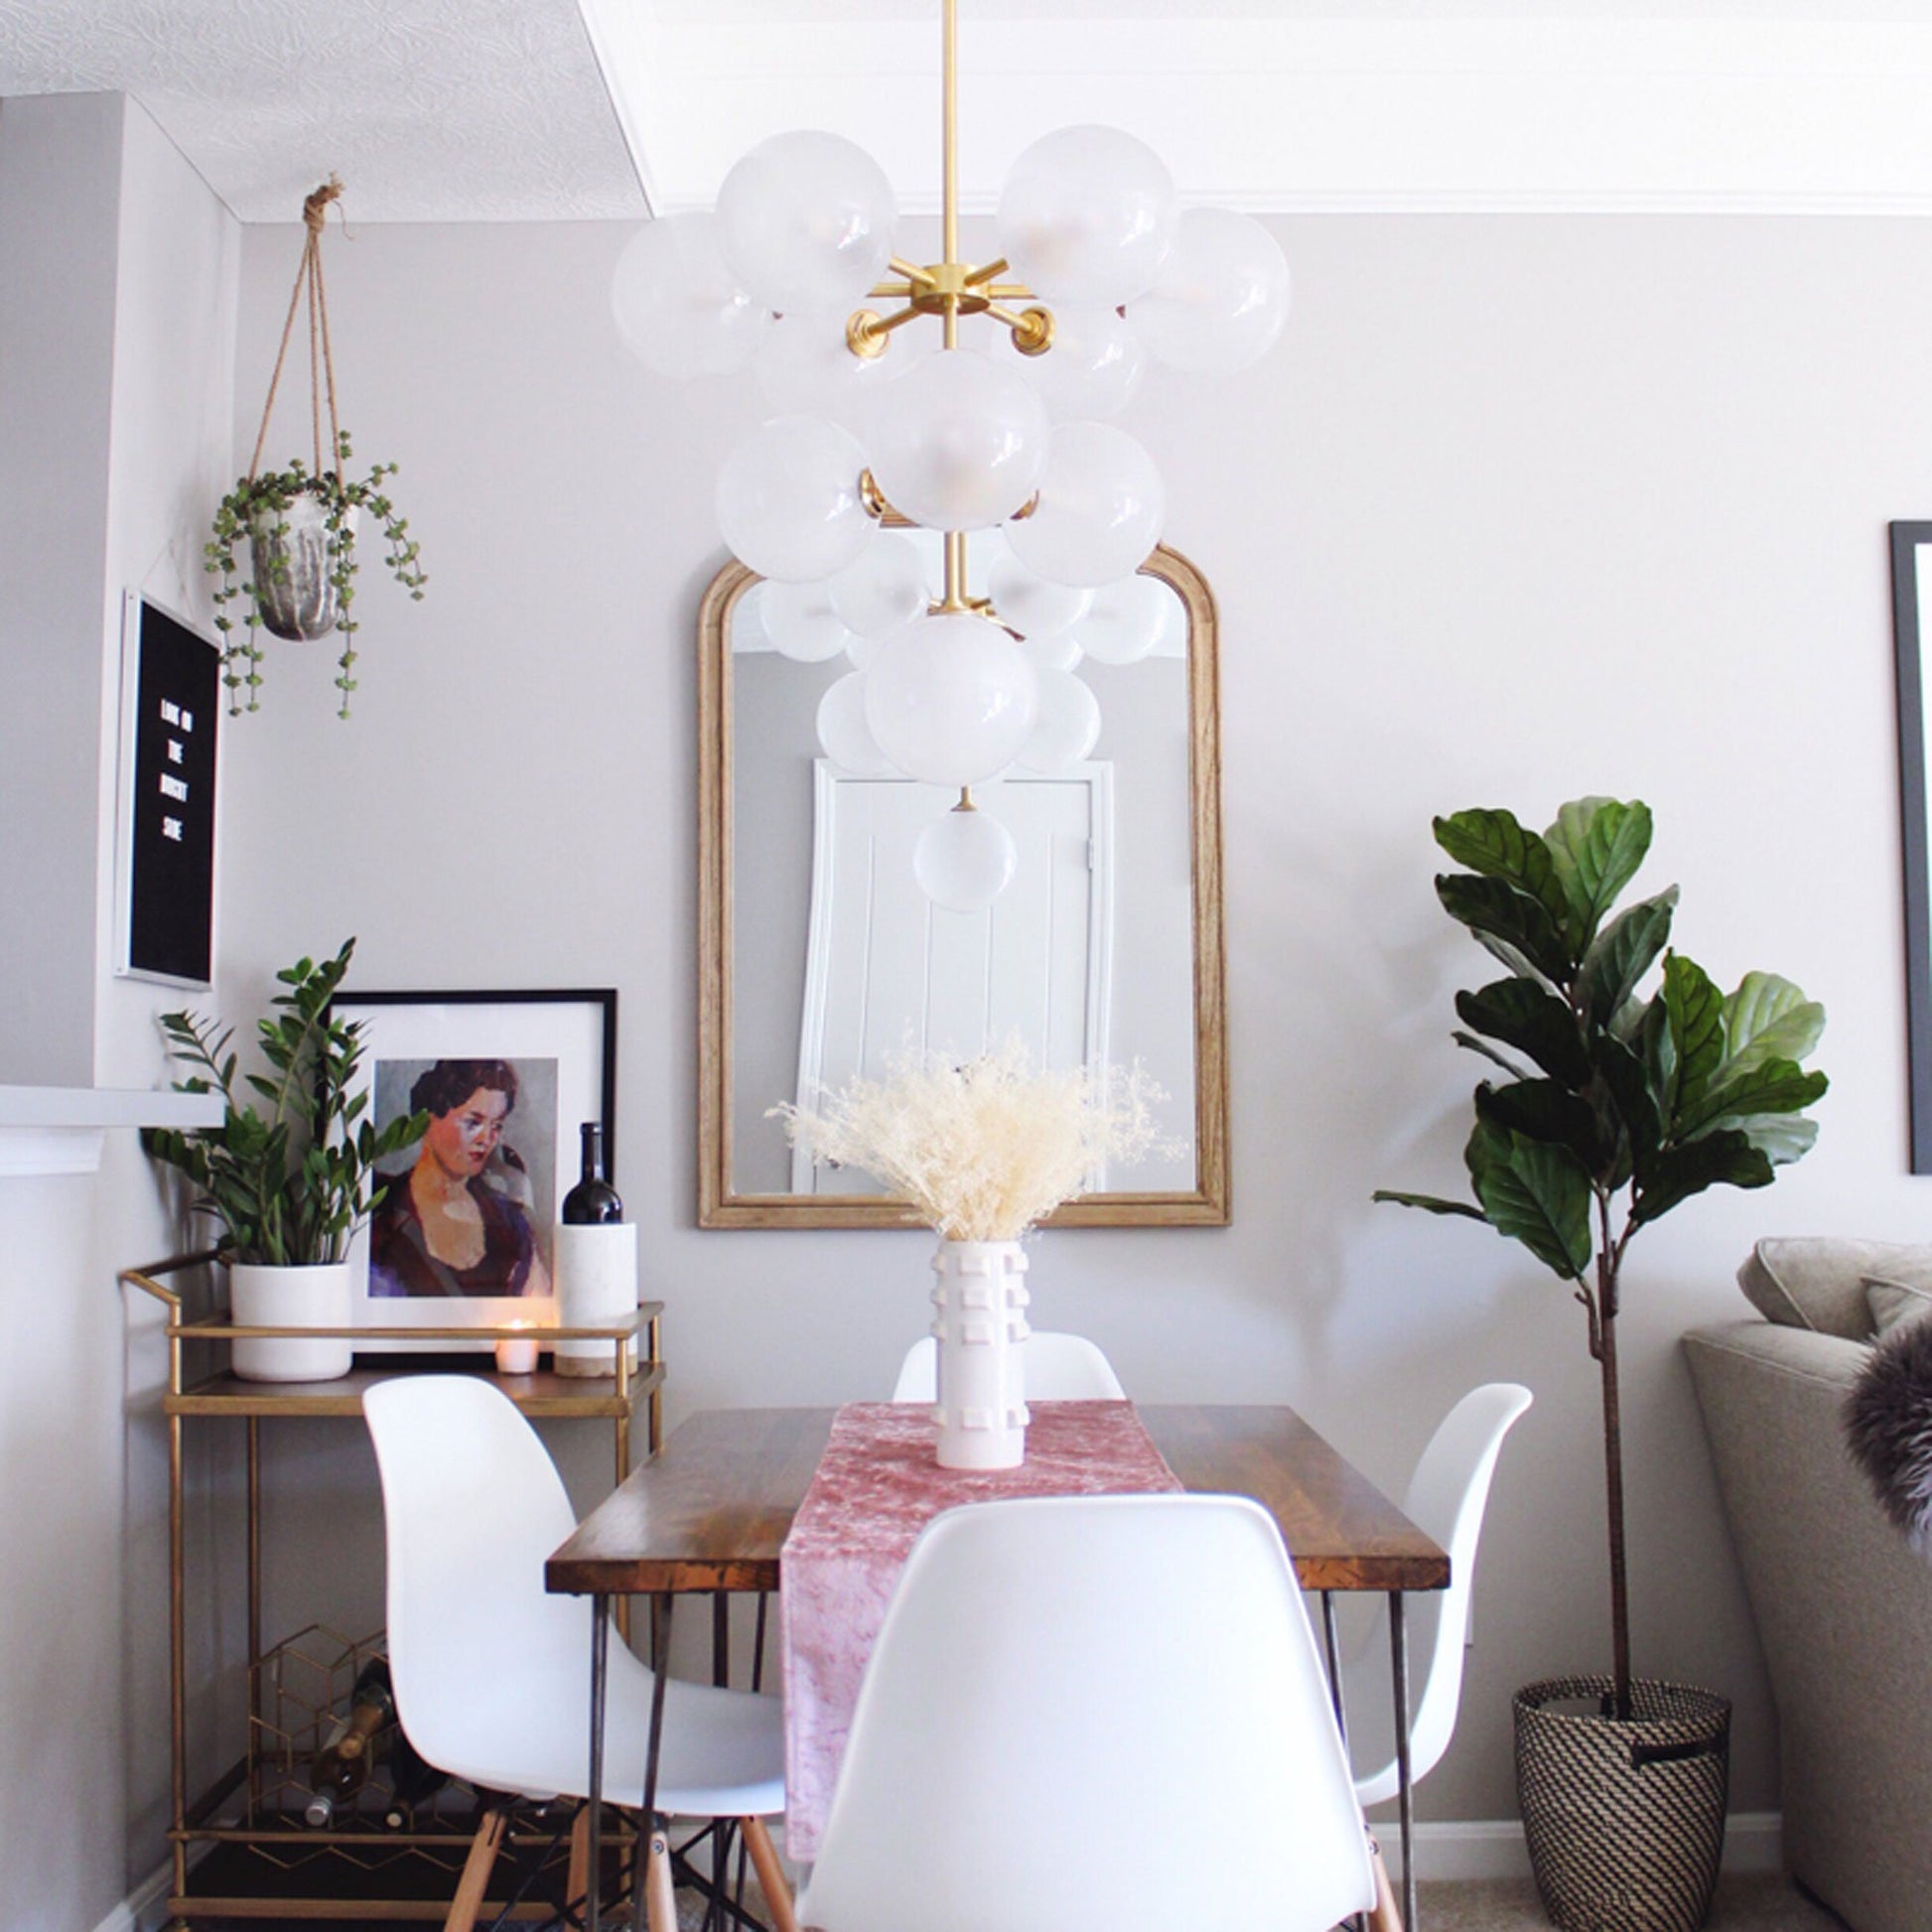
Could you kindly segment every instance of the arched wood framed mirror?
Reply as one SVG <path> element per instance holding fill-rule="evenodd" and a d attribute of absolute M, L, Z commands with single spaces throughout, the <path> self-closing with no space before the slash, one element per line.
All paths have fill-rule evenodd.
<path fill-rule="evenodd" d="M 761 579 L 734 561 L 711 582 L 700 611 L 700 967 L 699 1224 L 704 1227 L 910 1227 L 917 1219 L 864 1174 L 813 1169 L 795 1157 L 769 1107 L 835 1089 L 910 1044 L 975 1054 L 1019 1032 L 1039 1065 L 1144 1063 L 1170 1096 L 1162 1123 L 1186 1151 L 1104 1176 L 1105 1187 L 1062 1206 L 1047 1226 L 1226 1225 L 1229 1195 L 1216 612 L 1210 588 L 1189 561 L 1162 546 L 1142 569 L 1172 593 L 1156 648 L 1134 664 L 1079 664 L 1101 707 L 1101 735 L 1088 761 L 1047 779 L 1017 770 L 974 793 L 1014 833 L 1021 857 L 1014 880 L 988 912 L 947 912 L 925 900 L 911 875 L 911 839 L 957 795 L 901 777 L 863 777 L 823 757 L 815 728 L 819 701 L 852 662 L 803 663 L 773 651 L 757 613 Z"/>

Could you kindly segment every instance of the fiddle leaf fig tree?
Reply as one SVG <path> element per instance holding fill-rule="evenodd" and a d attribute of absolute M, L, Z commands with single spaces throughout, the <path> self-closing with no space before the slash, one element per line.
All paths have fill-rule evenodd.
<path fill-rule="evenodd" d="M 1505 976 L 1456 997 L 1456 1041 L 1499 1069 L 1474 1089 L 1474 1123 L 1464 1153 L 1474 1203 L 1384 1189 L 1375 1199 L 1487 1222 L 1573 1286 L 1600 1373 L 1608 1515 L 1615 1700 L 1618 1717 L 1629 1716 L 1630 1672 L 1616 1329 L 1624 1253 L 1636 1231 L 1715 1183 L 1758 1188 L 1811 1148 L 1818 1128 L 1803 1112 L 1827 1091 L 1826 1075 L 1802 1067 L 1824 1032 L 1825 1010 L 1779 976 L 1751 971 L 1727 997 L 1691 958 L 1669 949 L 1677 887 L 1614 909 L 1648 853 L 1653 819 L 1645 804 L 1587 797 L 1568 803 L 1541 837 L 1504 810 L 1472 810 L 1434 820 L 1435 840 L 1462 870 L 1435 880 L 1440 902 L 1506 970 Z M 1646 997 L 1638 989 L 1661 960 L 1661 973 Z"/>

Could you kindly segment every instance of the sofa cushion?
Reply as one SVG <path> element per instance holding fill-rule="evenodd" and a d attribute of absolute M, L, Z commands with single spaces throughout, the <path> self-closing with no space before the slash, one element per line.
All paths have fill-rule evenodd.
<path fill-rule="evenodd" d="M 1932 1287 L 1876 1276 L 1866 1276 L 1863 1283 L 1875 1336 L 1881 1339 L 1896 1328 L 1917 1322 L 1932 1314 Z"/>
<path fill-rule="evenodd" d="M 1873 1326 L 1863 1285 L 1869 1276 L 1908 1286 L 1932 1288 L 1932 1246 L 1829 1237 L 1785 1237 L 1761 1238 L 1738 1270 L 1737 1281 L 1750 1304 L 1771 1322 L 1862 1340 L 1869 1338 Z"/>

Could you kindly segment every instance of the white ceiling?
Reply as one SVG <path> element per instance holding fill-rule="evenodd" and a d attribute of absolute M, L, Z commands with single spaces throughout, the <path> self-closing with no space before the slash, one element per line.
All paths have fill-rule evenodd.
<path fill-rule="evenodd" d="M 1481 11 L 1451 14 L 1423 0 L 1210 0 L 1211 11 L 1164 0 L 961 0 L 962 168 L 968 207 L 989 207 L 1011 158 L 1035 134 L 1073 120 L 1106 119 L 1139 131 L 1165 155 L 1186 196 L 1260 209 L 1581 209 L 1932 212 L 1932 0 L 1469 0 Z M 882 160 L 909 210 L 937 201 L 938 0 L 0 0 L 0 94 L 117 88 L 136 94 L 241 219 L 293 220 L 305 192 L 333 170 L 346 181 L 351 221 L 623 217 L 658 209 L 708 205 L 729 163 L 752 142 L 789 125 L 831 126 L 861 141 Z"/>

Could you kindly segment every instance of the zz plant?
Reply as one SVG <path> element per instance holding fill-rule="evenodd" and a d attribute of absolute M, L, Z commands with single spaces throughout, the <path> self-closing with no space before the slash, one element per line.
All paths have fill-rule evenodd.
<path fill-rule="evenodd" d="M 194 1206 L 220 1224 L 222 1253 L 232 1262 L 295 1267 L 342 1262 L 351 1234 L 367 1217 L 383 1187 L 375 1166 L 422 1136 L 428 1116 L 399 1117 L 377 1131 L 365 1116 L 369 1095 L 355 1081 L 363 1050 L 363 1022 L 341 1023 L 330 1010 L 356 943 L 350 937 L 334 957 L 318 963 L 305 957 L 276 975 L 285 991 L 273 997 L 271 1015 L 257 1021 L 256 1045 L 269 1072 L 245 1074 L 241 1084 L 265 1104 L 265 1112 L 237 1089 L 233 1031 L 182 1010 L 160 1018 L 172 1058 L 196 1070 L 174 1084 L 179 1091 L 222 1094 L 227 1114 L 220 1128 L 190 1133 L 152 1129 L 143 1136 L 148 1154 L 185 1173 L 200 1192 Z"/>
<path fill-rule="evenodd" d="M 1505 1077 L 1478 1083 L 1465 1159 L 1475 1204 L 1386 1189 L 1374 1198 L 1482 1221 L 1521 1245 L 1575 1290 L 1600 1376 L 1607 1503 L 1616 1716 L 1630 1715 L 1630 1671 L 1617 1346 L 1622 1260 L 1634 1234 L 1714 1183 L 1758 1188 L 1812 1147 L 1818 1126 L 1802 1112 L 1827 1091 L 1826 1075 L 1802 1067 L 1824 1031 L 1825 1010 L 1779 976 L 1751 971 L 1727 997 L 1690 957 L 1668 950 L 1677 887 L 1613 911 L 1651 845 L 1652 816 L 1645 804 L 1590 797 L 1567 803 L 1541 837 L 1504 810 L 1472 810 L 1434 820 L 1435 840 L 1462 870 L 1435 880 L 1442 906 L 1508 970 L 1503 978 L 1456 996 L 1456 1042 L 1488 1059 Z M 1662 956 L 1661 980 L 1646 998 L 1637 989 Z"/>

